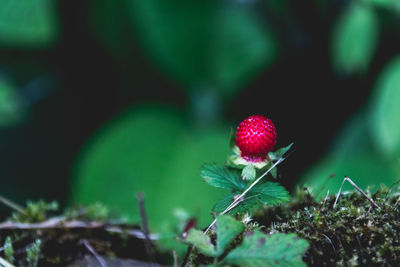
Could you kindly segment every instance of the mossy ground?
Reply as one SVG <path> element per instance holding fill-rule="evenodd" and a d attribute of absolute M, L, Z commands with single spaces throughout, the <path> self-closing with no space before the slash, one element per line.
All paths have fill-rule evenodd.
<path fill-rule="evenodd" d="M 371 195 L 372 199 L 379 205 L 380 209 L 374 208 L 368 200 L 356 190 L 349 192 L 342 193 L 337 206 L 333 208 L 335 196 L 331 195 L 320 201 L 316 201 L 307 190 L 298 190 L 296 198 L 285 205 L 267 208 L 257 213 L 254 218 L 265 232 L 271 233 L 275 232 L 294 233 L 309 241 L 310 247 L 302 259 L 310 266 L 369 266 L 373 265 L 384 266 L 400 266 L 400 194 L 398 189 L 381 188 Z"/>
<path fill-rule="evenodd" d="M 55 203 L 48 204 L 40 201 L 35 203 L 29 201 L 26 208 L 19 207 L 19 211 L 14 212 L 7 222 L 0 223 L 0 240 L 4 241 L 8 237 L 12 243 L 12 259 L 7 255 L 5 246 L 0 246 L 0 257 L 7 260 L 15 266 L 99 266 L 99 260 L 105 262 L 107 266 L 147 266 L 150 259 L 146 251 L 144 237 L 137 237 L 142 233 L 138 225 L 129 225 L 119 222 L 110 223 L 107 209 L 99 204 L 67 211 L 63 215 L 53 216 L 57 208 Z M 36 241 L 40 239 L 40 247 L 38 261 L 34 264 L 30 264 L 28 258 L 28 252 Z M 164 263 L 167 257 L 161 253 L 154 253 L 153 260 Z"/>
<path fill-rule="evenodd" d="M 280 232 L 285 233 L 295 233 L 309 242 L 310 246 L 302 259 L 310 266 L 400 266 L 400 192 L 398 188 L 394 189 L 382 188 L 370 195 L 381 209 L 374 208 L 366 197 L 355 191 L 342 193 L 337 206 L 332 208 L 336 197 L 332 195 L 317 201 L 308 190 L 298 190 L 296 196 L 287 204 L 256 211 L 251 221 L 246 223 L 245 232 L 259 228 L 266 233 Z M 70 228 L 65 226 L 25 229 L 1 228 L 0 233 L 0 240 L 6 240 L 7 235 L 11 237 L 14 251 L 14 266 L 27 266 L 27 255 L 26 250 L 38 239 L 42 240 L 38 266 L 65 266 L 71 264 L 78 266 L 88 265 L 84 258 L 91 257 L 96 264 L 94 256 L 82 242 L 86 241 L 105 260 L 112 258 L 129 260 L 132 264 L 138 264 L 138 260 L 144 267 L 149 261 L 144 240 L 128 235 L 127 231 L 136 227 L 119 224 L 105 224 L 99 227 L 80 227 Z M 75 212 L 68 212 L 63 215 L 68 220 L 63 220 L 62 225 L 66 225 L 78 219 L 89 224 L 103 221 L 106 214 L 103 208 L 99 206 L 94 208 L 88 208 L 86 214 L 82 215 L 81 211 Z M 47 206 L 42 203 L 37 205 L 31 203 L 30 209 L 35 211 L 33 218 L 45 219 L 45 222 L 58 217 L 52 217 L 47 214 L 37 214 L 45 212 L 53 206 Z M 172 263 L 172 252 L 161 252 L 155 247 L 154 257 L 158 263 Z M 194 249 L 190 262 L 196 265 L 210 264 L 210 258 L 203 256 Z M 33 217 L 15 216 L 10 217 L 14 224 L 25 223 L 36 223 L 28 220 Z M 121 229 L 120 233 L 112 233 L 106 229 L 111 226 Z M 233 248 L 241 242 L 242 238 L 238 236 L 230 247 Z M 215 243 L 215 235 L 211 230 L 210 235 Z M 0 251 L 1 258 L 5 257 L 4 252 Z M 120 261 L 121 265 L 112 266 L 124 266 L 125 261 Z"/>

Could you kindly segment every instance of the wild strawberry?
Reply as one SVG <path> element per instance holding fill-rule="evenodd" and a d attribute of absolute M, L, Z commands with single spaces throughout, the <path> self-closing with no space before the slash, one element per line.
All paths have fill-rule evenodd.
<path fill-rule="evenodd" d="M 276 137 L 277 137 L 275 125 L 273 124 L 271 120 L 261 115 L 254 115 L 247 118 L 239 124 L 237 128 L 235 141 L 241 153 L 241 157 L 247 161 L 254 162 L 261 162 L 265 160 L 267 156 L 268 152 L 272 150 L 276 142 Z"/>

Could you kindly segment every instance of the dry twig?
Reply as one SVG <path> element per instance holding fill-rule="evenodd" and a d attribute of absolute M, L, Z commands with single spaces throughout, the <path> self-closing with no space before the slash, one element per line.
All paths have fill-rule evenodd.
<path fill-rule="evenodd" d="M 341 193 L 341 191 L 345 181 L 347 181 L 362 194 L 377 208 L 380 209 L 380 208 L 369 196 L 354 183 L 349 177 L 345 176 L 345 177 L 340 188 L 338 192 L 337 197 L 334 203 L 333 208 L 337 207 L 336 206 Z"/>
<path fill-rule="evenodd" d="M 86 239 L 82 239 L 81 242 L 87 249 L 96 259 L 99 263 L 101 267 L 107 267 L 107 265 L 103 258 L 97 254 L 98 253 L 94 250 Z"/>

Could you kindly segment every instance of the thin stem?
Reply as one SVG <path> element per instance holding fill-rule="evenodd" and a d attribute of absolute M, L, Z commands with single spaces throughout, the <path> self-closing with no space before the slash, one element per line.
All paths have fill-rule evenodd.
<path fill-rule="evenodd" d="M 10 263 L 6 260 L 4 258 L 0 257 L 0 266 L 5 267 L 15 267 L 14 265 Z"/>
<path fill-rule="evenodd" d="M 329 190 L 328 188 L 327 193 L 321 206 L 319 210 L 318 211 L 318 216 L 320 212 L 325 205 L 328 197 L 329 195 Z"/>
<path fill-rule="evenodd" d="M 98 262 L 101 267 L 107 267 L 107 265 L 103 258 L 97 254 L 97 253 L 85 238 L 81 242 L 87 249 L 95 258 Z"/>
<path fill-rule="evenodd" d="M 173 258 L 174 262 L 173 266 L 176 267 L 178 267 L 178 261 L 177 254 L 175 250 L 173 250 Z"/>
<path fill-rule="evenodd" d="M 24 209 L 24 208 L 12 201 L 5 198 L 6 197 L 0 196 L 0 202 L 1 202 L 7 206 L 22 214 L 26 214 L 25 210 Z"/>
<path fill-rule="evenodd" d="M 346 175 L 345 177 L 340 188 L 335 201 L 333 208 L 337 207 L 336 206 L 341 193 L 341 191 L 345 181 L 347 181 L 362 194 L 369 200 L 371 204 L 373 204 L 376 208 L 380 209 L 380 207 L 362 190 L 348 177 Z"/>
<path fill-rule="evenodd" d="M 138 202 L 140 215 L 142 224 L 142 231 L 145 237 L 145 245 L 146 251 L 152 263 L 151 266 L 155 266 L 154 262 L 153 251 L 149 235 L 151 235 L 150 234 L 147 217 L 146 215 L 144 201 L 144 197 L 143 195 L 140 191 L 137 195 Z"/>
<path fill-rule="evenodd" d="M 180 266 L 181 267 L 185 267 L 189 260 L 190 255 L 193 249 L 193 245 L 189 245 L 187 250 L 183 261 Z"/>

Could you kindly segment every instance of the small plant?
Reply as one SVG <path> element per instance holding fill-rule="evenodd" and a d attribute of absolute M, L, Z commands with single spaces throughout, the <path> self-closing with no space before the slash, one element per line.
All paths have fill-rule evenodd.
<path fill-rule="evenodd" d="M 7 237 L 4 244 L 4 252 L 5 258 L 8 262 L 13 263 L 15 259 L 14 256 L 14 250 L 12 245 L 12 241 L 10 236 L 7 236 Z"/>
<path fill-rule="evenodd" d="M 41 241 L 40 239 L 36 239 L 34 243 L 30 247 L 26 249 L 27 255 L 27 262 L 29 267 L 35 267 L 37 266 L 40 254 Z"/>
<path fill-rule="evenodd" d="M 212 243 L 210 237 L 206 235 L 201 231 L 195 229 L 191 229 L 188 236 L 185 240 L 185 242 L 194 246 L 200 253 L 209 257 L 209 263 L 219 266 L 233 265 L 244 266 L 306 266 L 302 260 L 302 256 L 308 247 L 308 243 L 304 240 L 299 238 L 294 234 L 284 234 L 278 233 L 271 235 L 266 234 L 257 229 L 250 231 L 246 231 L 246 227 L 242 223 L 227 215 L 222 215 L 217 218 L 216 240 L 215 245 Z M 195 258 L 191 263 L 196 266 Z"/>
<path fill-rule="evenodd" d="M 288 265 L 293 266 L 303 266 L 302 256 L 308 247 L 307 241 L 300 239 L 294 234 L 284 234 L 278 233 L 271 235 L 261 232 L 257 224 L 253 223 L 248 214 L 255 209 L 260 209 L 265 205 L 272 206 L 287 202 L 290 198 L 286 189 L 278 183 L 262 180 L 269 173 L 276 177 L 276 166 L 283 161 L 292 144 L 275 152 L 271 152 L 276 142 L 276 129 L 271 120 L 261 115 L 254 115 L 240 123 L 235 134 L 231 136 L 231 147 L 234 155 L 229 156 L 226 166 L 211 164 L 203 165 L 200 176 L 210 185 L 216 187 L 230 190 L 231 192 L 214 205 L 213 211 L 218 217 L 203 231 L 191 229 L 188 236 L 182 241 L 195 247 L 196 254 L 190 259 L 190 264 L 199 265 L 198 259 L 203 255 L 207 264 L 221 265 L 258 266 Z M 243 219 L 241 222 L 224 214 L 229 214 Z M 190 255 L 191 247 L 186 254 Z M 216 229 L 212 228 L 216 224 Z"/>
<path fill-rule="evenodd" d="M 57 211 L 58 209 L 58 203 L 55 201 L 48 203 L 42 200 L 41 200 L 37 202 L 28 201 L 25 209 L 17 211 L 13 213 L 10 219 L 15 222 L 30 223 L 41 222 L 47 219 L 49 210 L 50 211 Z"/>
<path fill-rule="evenodd" d="M 227 189 L 231 191 L 228 195 L 215 204 L 213 211 L 218 214 L 235 213 L 243 213 L 263 205 L 275 205 L 289 201 L 289 194 L 285 188 L 275 182 L 267 182 L 262 179 L 269 173 L 276 177 L 276 166 L 284 160 L 284 156 L 292 146 L 292 144 L 275 152 L 270 151 L 276 143 L 276 132 L 274 124 L 268 119 L 263 116 L 255 115 L 246 119 L 240 123 L 235 135 L 231 135 L 231 148 L 234 154 L 230 156 L 229 155 L 226 166 L 222 166 L 214 164 L 207 164 L 203 166 L 200 175 L 209 185 L 220 188 Z M 214 221 L 211 226 L 216 222 Z"/>
<path fill-rule="evenodd" d="M 101 203 L 97 202 L 94 203 L 81 208 L 80 206 L 71 208 L 67 210 L 64 212 L 64 216 L 69 219 L 89 220 L 100 221 L 106 221 L 110 219 L 111 218 L 110 214 L 110 210 L 106 206 Z"/>

